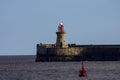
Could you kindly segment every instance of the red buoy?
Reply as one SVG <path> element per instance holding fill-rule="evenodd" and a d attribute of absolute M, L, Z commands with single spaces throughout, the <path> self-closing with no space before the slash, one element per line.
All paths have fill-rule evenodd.
<path fill-rule="evenodd" d="M 82 67 L 80 71 L 79 72 L 79 77 L 86 77 L 87 75 L 87 73 L 84 67 L 83 61 L 81 64 L 82 64 Z"/>

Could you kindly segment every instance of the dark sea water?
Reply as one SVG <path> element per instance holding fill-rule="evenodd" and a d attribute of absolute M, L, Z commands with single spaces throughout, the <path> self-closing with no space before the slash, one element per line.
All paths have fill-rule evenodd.
<path fill-rule="evenodd" d="M 35 56 L 23 56 L 17 57 L 19 56 L 13 58 L 13 55 L 12 57 L 8 56 L 9 57 L 3 57 L 2 55 L 2 59 L 0 56 L 0 80 L 120 80 L 120 61 L 95 61 L 85 61 L 84 64 L 86 70 L 88 75 L 87 77 L 79 77 L 79 71 L 81 68 L 81 63 L 79 62 L 38 62 L 34 62 Z M 5 59 L 7 60 L 4 60 Z"/>

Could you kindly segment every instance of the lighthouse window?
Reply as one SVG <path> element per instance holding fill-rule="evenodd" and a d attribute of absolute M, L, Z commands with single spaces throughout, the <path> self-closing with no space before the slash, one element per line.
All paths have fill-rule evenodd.
<path fill-rule="evenodd" d="M 60 42 L 60 46 L 61 48 L 63 44 L 61 43 L 63 42 Z"/>
<path fill-rule="evenodd" d="M 62 38 L 62 36 L 59 37 Z"/>

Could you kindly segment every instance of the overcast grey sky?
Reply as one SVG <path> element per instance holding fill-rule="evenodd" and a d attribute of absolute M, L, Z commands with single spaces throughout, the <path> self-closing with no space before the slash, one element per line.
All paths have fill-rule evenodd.
<path fill-rule="evenodd" d="M 68 43 L 85 44 L 120 44 L 120 0 L 0 0 L 0 55 L 11 55 L 36 54 L 36 44 L 39 43 L 55 43 L 56 41 L 56 31 L 59 23 L 63 22 L 63 23 L 65 27 L 65 31 L 67 32 L 66 37 Z"/>

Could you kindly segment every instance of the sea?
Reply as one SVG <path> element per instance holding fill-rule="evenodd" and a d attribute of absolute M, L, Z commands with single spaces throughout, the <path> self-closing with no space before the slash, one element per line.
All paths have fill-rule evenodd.
<path fill-rule="evenodd" d="M 120 61 L 83 61 L 84 65 L 84 67 L 87 73 L 87 77 L 79 77 L 79 72 L 81 69 L 81 61 L 75 62 L 35 62 L 35 55 L 21 55 L 19 56 L 0 56 L 0 80 L 120 80 Z"/>

